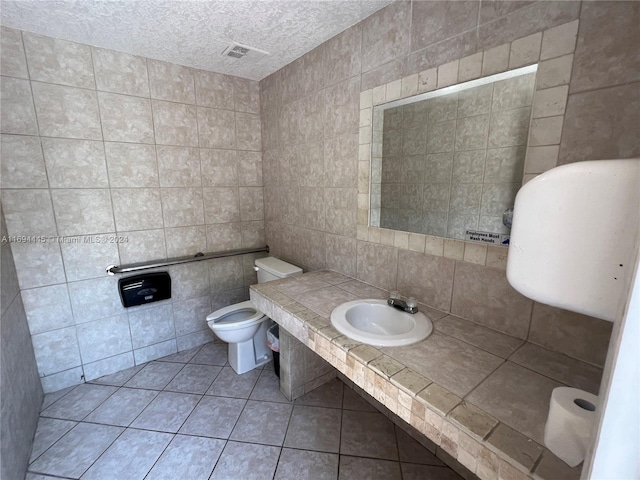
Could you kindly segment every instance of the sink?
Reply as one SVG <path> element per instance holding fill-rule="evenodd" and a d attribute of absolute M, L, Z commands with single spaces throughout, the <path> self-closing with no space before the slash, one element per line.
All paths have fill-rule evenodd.
<path fill-rule="evenodd" d="M 373 299 L 363 299 L 344 303 L 335 308 L 331 314 L 331 323 L 339 332 L 359 342 L 377 346 L 405 346 L 421 341 L 430 335 L 433 329 L 432 321 L 422 312 L 411 314 L 390 306 L 385 300 Z"/>

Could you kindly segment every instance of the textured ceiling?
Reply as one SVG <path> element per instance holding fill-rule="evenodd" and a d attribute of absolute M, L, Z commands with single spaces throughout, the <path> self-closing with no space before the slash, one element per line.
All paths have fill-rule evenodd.
<path fill-rule="evenodd" d="M 0 23 L 5 26 L 202 69 L 220 72 L 256 80 L 262 79 L 337 34 L 370 15 L 393 0 L 203 0 L 197 1 L 167 0 L 1 0 Z M 220 54 L 231 41 L 265 50 L 269 55 L 256 61 L 234 59 Z"/>

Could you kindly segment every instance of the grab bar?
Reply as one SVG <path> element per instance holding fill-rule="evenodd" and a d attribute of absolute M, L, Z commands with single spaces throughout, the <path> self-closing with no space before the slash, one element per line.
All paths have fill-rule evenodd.
<path fill-rule="evenodd" d="M 269 252 L 269 247 L 268 246 L 249 249 L 238 249 L 204 254 L 200 252 L 192 256 L 177 257 L 168 259 L 164 261 L 152 261 L 135 263 L 122 266 L 112 265 L 106 266 L 106 272 L 110 275 L 132 272 L 162 267 L 207 260 L 212 259 L 254 253 Z"/>

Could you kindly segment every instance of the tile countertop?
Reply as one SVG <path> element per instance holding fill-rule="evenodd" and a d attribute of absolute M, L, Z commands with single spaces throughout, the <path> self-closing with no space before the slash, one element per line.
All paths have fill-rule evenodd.
<path fill-rule="evenodd" d="M 543 447 L 543 434 L 551 392 L 556 387 L 565 385 L 583 389 L 597 394 L 602 370 L 596 367 L 424 305 L 419 308 L 434 322 L 434 331 L 426 340 L 410 346 L 378 348 L 360 343 L 341 334 L 331 326 L 330 314 L 335 307 L 345 302 L 361 298 L 388 298 L 388 292 L 332 271 L 316 271 L 299 276 L 251 286 L 251 299 L 255 306 L 394 413 L 419 431 L 481 479 L 579 479 L 582 467 L 571 468 Z"/>

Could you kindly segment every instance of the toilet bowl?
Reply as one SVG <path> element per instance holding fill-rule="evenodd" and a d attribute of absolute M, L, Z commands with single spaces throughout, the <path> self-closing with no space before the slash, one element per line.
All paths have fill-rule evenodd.
<path fill-rule="evenodd" d="M 268 363 L 273 356 L 267 345 L 266 331 L 274 322 L 262 312 L 253 307 L 250 301 L 243 301 L 217 310 L 206 317 L 207 323 L 216 336 L 229 344 L 228 357 L 229 363 L 236 373 L 242 374 Z M 301 274 L 302 269 L 273 257 L 267 257 L 255 260 L 255 269 L 258 274 L 258 284 L 273 280 Z"/>

